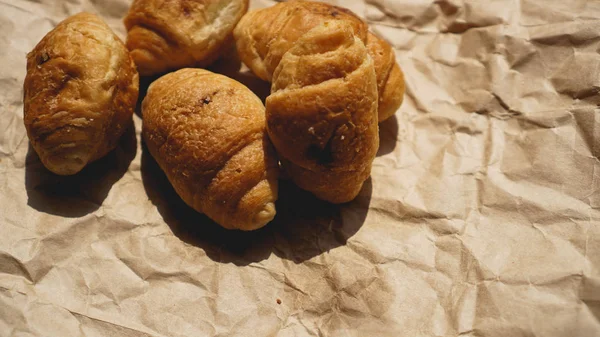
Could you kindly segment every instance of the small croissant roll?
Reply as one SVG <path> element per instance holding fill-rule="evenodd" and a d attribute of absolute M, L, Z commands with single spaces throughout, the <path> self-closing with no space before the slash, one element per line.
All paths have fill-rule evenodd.
<path fill-rule="evenodd" d="M 142 136 L 150 152 L 164 172 L 177 192 L 185 202 L 196 210 L 203 213 L 224 227 L 230 229 L 253 230 L 263 226 L 275 217 L 275 202 L 277 198 L 278 176 L 278 166 L 276 157 L 266 133 L 264 107 L 260 99 L 242 84 L 222 75 L 199 69 L 183 69 L 164 76 L 152 83 L 142 104 L 143 125 Z"/>
<path fill-rule="evenodd" d="M 319 2 L 298 0 L 290 0 L 270 7 L 249 12 L 241 19 L 234 31 L 234 36 L 240 58 L 257 76 L 266 81 L 271 81 L 274 72 L 284 54 L 290 49 L 301 36 L 316 26 L 328 21 L 343 21 L 351 26 L 355 34 L 367 47 L 368 52 L 374 61 L 377 78 L 380 109 L 378 113 L 380 123 L 396 112 L 402 103 L 405 88 L 403 74 L 395 59 L 395 55 L 390 45 L 385 41 L 373 34 L 368 32 L 368 25 L 352 12 L 347 9 Z"/>
<path fill-rule="evenodd" d="M 197 66 L 201 67 L 206 66 L 216 60 L 232 40 L 231 35 L 235 26 L 248 9 L 248 0 L 134 0 L 124 21 L 128 32 L 126 45 L 129 49 L 141 75 L 152 75 L 187 67 Z"/>
<path fill-rule="evenodd" d="M 59 175 L 71 175 L 78 172 L 89 163 L 102 157 L 116 147 L 118 140 L 130 123 L 136 105 L 139 88 L 138 74 L 125 46 L 121 41 L 103 21 L 95 15 L 87 13 L 80 13 L 64 20 L 45 36 L 27 56 L 27 73 L 24 83 L 24 122 L 30 142 L 46 168 Z"/>
<path fill-rule="evenodd" d="M 363 42 L 355 35 L 351 26 L 342 21 L 331 21 L 316 27 L 303 35 L 283 57 L 273 75 L 272 94 L 266 99 L 267 129 L 284 168 L 298 186 L 313 193 L 319 198 L 334 203 L 342 203 L 354 199 L 368 176 L 379 145 L 377 115 L 378 98 L 376 77 L 373 62 Z"/>
<path fill-rule="evenodd" d="M 350 10 L 320 2 L 294 0 L 280 3 L 273 6 L 248 12 L 241 20 L 234 30 L 234 36 L 240 58 L 258 77 L 266 81 L 271 81 L 274 72 L 284 54 L 289 50 L 300 37 L 311 29 L 326 21 L 345 21 L 353 28 L 355 35 L 364 42 L 367 38 L 368 26 Z"/>

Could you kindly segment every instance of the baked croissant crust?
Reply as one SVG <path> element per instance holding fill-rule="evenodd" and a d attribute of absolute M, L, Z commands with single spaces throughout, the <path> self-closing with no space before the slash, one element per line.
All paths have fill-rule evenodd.
<path fill-rule="evenodd" d="M 118 140 L 129 124 L 137 101 L 139 85 L 138 74 L 126 48 L 122 42 L 100 18 L 90 13 L 80 13 L 64 20 L 45 36 L 27 56 L 27 73 L 24 83 L 24 123 L 31 143 L 44 165 L 52 172 L 62 175 L 71 175 L 77 173 L 88 163 L 100 158 L 116 147 Z"/>
<path fill-rule="evenodd" d="M 389 43 L 370 32 L 368 34 L 366 46 L 370 56 L 374 59 L 375 70 L 377 78 L 378 94 L 379 107 L 378 108 L 378 117 L 379 123 L 394 115 L 403 102 L 405 87 L 404 75 L 401 69 L 395 59 L 395 54 Z"/>
<path fill-rule="evenodd" d="M 260 78 L 266 81 L 271 81 L 274 72 L 284 54 L 289 50 L 300 37 L 311 29 L 326 21 L 346 21 L 353 29 L 356 36 L 364 42 L 367 38 L 368 26 L 356 15 L 347 9 L 319 2 L 291 0 L 269 7 L 248 12 L 240 21 L 234 31 L 234 35 L 240 59 Z"/>
<path fill-rule="evenodd" d="M 266 99 L 267 130 L 280 158 L 283 167 L 298 186 L 311 192 L 319 198 L 334 203 L 342 203 L 354 199 L 368 176 L 379 145 L 377 115 L 378 98 L 376 77 L 373 62 L 360 38 L 354 34 L 353 27 L 342 21 L 330 21 L 314 28 L 297 40 L 295 44 L 283 57 L 273 75 L 272 94 Z"/>
<path fill-rule="evenodd" d="M 141 75 L 152 75 L 187 67 L 197 66 L 201 67 L 206 66 L 215 61 L 231 41 L 231 35 L 235 26 L 248 9 L 248 0 L 134 0 L 124 21 L 128 33 L 126 45 L 129 49 Z"/>
<path fill-rule="evenodd" d="M 276 156 L 265 130 L 265 111 L 261 100 L 242 84 L 230 78 L 201 69 L 183 69 L 164 76 L 152 83 L 142 104 L 143 126 L 142 134 L 149 151 L 162 169 L 177 192 L 185 202 L 196 210 L 203 213 L 224 227 L 231 229 L 252 230 L 263 226 L 275 217 L 275 202 L 277 198 L 278 165 Z"/>
<path fill-rule="evenodd" d="M 289 50 L 302 35 L 321 23 L 328 21 L 344 21 L 352 27 L 355 35 L 367 46 L 369 53 L 374 60 L 377 77 L 380 108 L 379 115 L 379 123 L 395 113 L 402 103 L 404 92 L 404 78 L 399 66 L 396 62 L 393 50 L 388 43 L 368 31 L 368 26 L 357 16 L 347 9 L 323 3 L 299 0 L 293 0 L 277 4 L 271 7 L 248 12 L 240 21 L 233 32 L 240 58 L 257 76 L 266 81 L 271 81 L 274 72 L 284 54 Z"/>

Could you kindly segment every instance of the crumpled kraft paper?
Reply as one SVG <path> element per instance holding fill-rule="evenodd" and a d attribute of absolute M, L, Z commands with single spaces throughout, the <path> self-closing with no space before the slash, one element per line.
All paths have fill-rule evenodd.
<path fill-rule="evenodd" d="M 408 84 L 405 102 L 394 118 L 380 125 L 381 147 L 371 175 L 355 202 L 336 207 L 317 200 L 283 180 L 276 220 L 264 229 L 250 233 L 227 232 L 183 204 L 141 142 L 139 115 L 115 151 L 74 177 L 57 177 L 45 170 L 29 145 L 23 124 L 22 83 L 25 73 L 25 56 L 51 27 L 67 16 L 83 10 L 98 13 L 123 37 L 122 19 L 129 5 L 127 0 L 0 0 L 0 336 L 539 336 L 600 336 L 600 126 L 600 2 L 583 0 L 439 0 L 394 0 L 336 1 L 364 17 L 375 31 L 392 43 Z M 264 98 L 269 93 L 269 85 L 221 60 L 214 68 L 245 83 Z M 252 8 L 272 5 L 273 1 L 251 1 Z"/>

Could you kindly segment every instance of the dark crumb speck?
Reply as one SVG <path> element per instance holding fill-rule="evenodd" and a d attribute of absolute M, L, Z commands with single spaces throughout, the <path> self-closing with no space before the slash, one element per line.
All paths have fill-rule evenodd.
<path fill-rule="evenodd" d="M 211 99 L 210 97 L 207 97 L 203 98 L 202 102 L 205 104 L 207 104 L 211 103 Z"/>
<path fill-rule="evenodd" d="M 39 60 L 38 61 L 38 65 L 41 65 L 48 61 L 50 58 L 49 54 L 47 52 L 43 52 L 41 55 Z"/>
<path fill-rule="evenodd" d="M 341 13 L 337 12 L 339 11 L 333 10 L 330 12 L 331 16 L 336 17 Z"/>
<path fill-rule="evenodd" d="M 276 300 L 277 304 L 281 304 L 283 302 L 279 299 Z"/>

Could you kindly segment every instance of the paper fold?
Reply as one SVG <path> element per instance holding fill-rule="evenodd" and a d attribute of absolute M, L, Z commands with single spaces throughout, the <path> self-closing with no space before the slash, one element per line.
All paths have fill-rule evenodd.
<path fill-rule="evenodd" d="M 600 179 L 599 74 L 600 68 L 600 6 L 592 1 L 492 1 L 458 0 L 433 2 L 409 0 L 329 1 L 352 9 L 393 46 L 406 77 L 407 97 L 395 117 L 380 125 L 381 147 L 370 178 L 355 201 L 339 207 L 320 201 L 282 180 L 276 221 L 256 232 L 240 233 L 223 229 L 183 204 L 140 140 L 141 120 L 138 114 L 116 150 L 73 177 L 57 177 L 46 171 L 29 145 L 23 124 L 22 85 L 25 74 L 25 56 L 50 29 L 67 16 L 83 10 L 99 13 L 121 37 L 125 37 L 122 19 L 129 5 L 127 0 L 91 1 L 0 1 L 0 329 L 0 336 L 542 336 L 595 336 L 600 334 Z M 245 83 L 264 99 L 270 86 L 224 60 L 212 68 Z M 251 9 L 272 5 L 274 1 L 251 1 Z"/>

